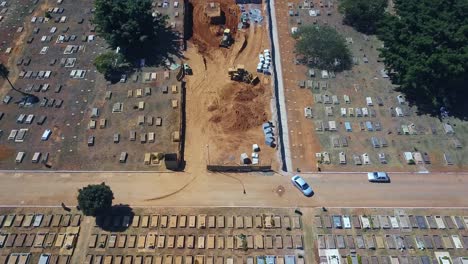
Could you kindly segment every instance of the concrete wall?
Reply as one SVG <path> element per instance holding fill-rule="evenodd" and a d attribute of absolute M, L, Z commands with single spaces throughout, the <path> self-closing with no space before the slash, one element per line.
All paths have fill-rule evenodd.
<path fill-rule="evenodd" d="M 242 172 L 261 171 L 265 172 L 267 171 L 271 171 L 271 167 L 270 165 L 264 166 L 248 165 L 240 166 L 235 166 L 215 165 L 207 165 L 207 170 L 217 172 Z"/>
<path fill-rule="evenodd" d="M 262 2 L 262 0 L 236 0 L 236 4 L 261 4 Z"/>

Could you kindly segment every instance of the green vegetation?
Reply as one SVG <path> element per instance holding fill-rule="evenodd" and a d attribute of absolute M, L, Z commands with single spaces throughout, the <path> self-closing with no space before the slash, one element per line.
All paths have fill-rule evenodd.
<path fill-rule="evenodd" d="M 249 250 L 248 249 L 247 239 L 246 235 L 242 234 L 241 233 L 238 237 L 241 239 L 242 243 L 242 249 L 245 251 Z"/>
<path fill-rule="evenodd" d="M 296 52 L 304 56 L 310 66 L 328 70 L 340 71 L 348 69 L 351 67 L 351 53 L 346 44 L 345 40 L 334 28 L 327 26 L 304 26 L 299 28 L 298 32 L 293 35 L 297 39 L 296 48 Z"/>
<path fill-rule="evenodd" d="M 98 71 L 99 72 L 104 75 L 107 80 L 116 79 L 120 77 L 119 75 L 129 70 L 131 66 L 125 59 L 122 54 L 110 51 L 100 55 L 95 58 L 94 63 L 95 66 Z"/>
<path fill-rule="evenodd" d="M 422 112 L 430 112 L 434 114 L 439 114 L 439 108 L 443 106 L 448 108 L 452 114 L 466 116 L 468 107 L 465 101 L 468 94 L 468 49 L 466 44 L 468 41 L 468 1 L 464 0 L 447 1 L 443 0 L 425 0 L 415 1 L 395 0 L 396 15 L 387 14 L 379 26 L 378 31 L 379 38 L 384 41 L 385 47 L 381 49 L 381 53 L 392 80 L 395 84 L 400 85 L 399 89 L 406 94 L 407 98 L 416 103 Z"/>
<path fill-rule="evenodd" d="M 112 206 L 112 201 L 114 198 L 112 190 L 104 183 L 93 185 L 89 185 L 81 189 L 79 189 L 77 198 L 79 207 L 85 215 L 91 216 L 95 216 L 99 214 L 104 213 L 110 210 Z"/>
<path fill-rule="evenodd" d="M 347 263 L 352 263 L 352 258 L 349 254 L 347 257 L 346 255 Z M 357 255 L 358 264 L 362 264 L 362 259 L 361 255 Z M 334 256 L 332 257 L 336 257 L 338 256 Z"/>
<path fill-rule="evenodd" d="M 161 15 L 157 15 L 153 18 L 152 11 L 151 0 L 95 0 L 95 7 L 96 9 L 93 21 L 96 24 L 99 35 L 104 38 L 113 50 L 119 46 L 124 56 L 131 61 L 137 59 L 145 58 L 148 60 L 155 59 L 159 64 L 164 59 L 168 57 L 168 54 L 180 55 L 177 39 L 179 39 L 178 35 L 174 32 L 167 28 L 166 17 Z"/>
<path fill-rule="evenodd" d="M 368 34 L 374 34 L 376 31 L 378 22 L 383 18 L 385 10 L 387 6 L 387 0 L 343 0 L 340 4 L 339 9 L 344 15 L 344 23 L 349 25 L 353 27 L 358 31 Z"/>

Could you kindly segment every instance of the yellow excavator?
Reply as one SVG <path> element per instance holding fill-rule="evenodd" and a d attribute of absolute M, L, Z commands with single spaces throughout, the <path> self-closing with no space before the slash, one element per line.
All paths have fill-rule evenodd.
<path fill-rule="evenodd" d="M 245 69 L 244 65 L 239 64 L 235 67 L 230 68 L 228 69 L 228 73 L 230 77 L 231 80 L 235 81 L 242 82 L 254 85 L 258 84 L 260 80 L 259 80 L 258 76 L 254 76 L 246 70 Z"/>
<path fill-rule="evenodd" d="M 231 34 L 230 29 L 224 29 L 221 41 L 219 46 L 221 47 L 228 48 L 234 43 L 234 40 Z"/>

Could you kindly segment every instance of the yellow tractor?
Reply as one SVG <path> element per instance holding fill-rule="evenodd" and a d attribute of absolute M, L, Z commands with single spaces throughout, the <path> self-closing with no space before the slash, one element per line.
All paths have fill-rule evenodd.
<path fill-rule="evenodd" d="M 224 29 L 221 41 L 219 46 L 221 47 L 228 48 L 234 43 L 234 40 L 231 34 L 230 29 Z"/>
<path fill-rule="evenodd" d="M 258 76 L 254 76 L 246 70 L 245 69 L 244 65 L 239 64 L 235 67 L 230 68 L 228 69 L 228 73 L 230 77 L 231 80 L 250 84 L 255 85 L 260 82 Z"/>

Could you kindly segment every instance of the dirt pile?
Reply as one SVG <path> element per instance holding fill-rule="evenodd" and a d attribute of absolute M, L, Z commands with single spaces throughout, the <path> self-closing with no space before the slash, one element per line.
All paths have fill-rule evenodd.
<path fill-rule="evenodd" d="M 209 50 L 213 48 L 218 48 L 222 34 L 223 28 L 229 28 L 234 35 L 237 30 L 237 25 L 240 20 L 240 12 L 239 7 L 235 4 L 234 0 L 191 0 L 189 1 L 193 8 L 192 13 L 193 21 L 193 35 L 191 39 L 192 42 L 197 45 L 200 53 L 208 53 Z M 205 7 L 212 2 L 219 3 L 225 22 L 223 25 L 211 25 L 208 18 L 205 14 Z"/>
<path fill-rule="evenodd" d="M 242 83 L 230 83 L 221 90 L 220 96 L 219 100 L 223 102 L 221 106 L 216 99 L 207 109 L 213 114 L 209 121 L 216 124 L 226 132 L 232 132 L 245 131 L 255 127 L 257 127 L 268 120 L 268 115 L 266 111 L 266 104 L 264 95 L 265 93 L 265 88 L 261 85 L 253 86 Z"/>

